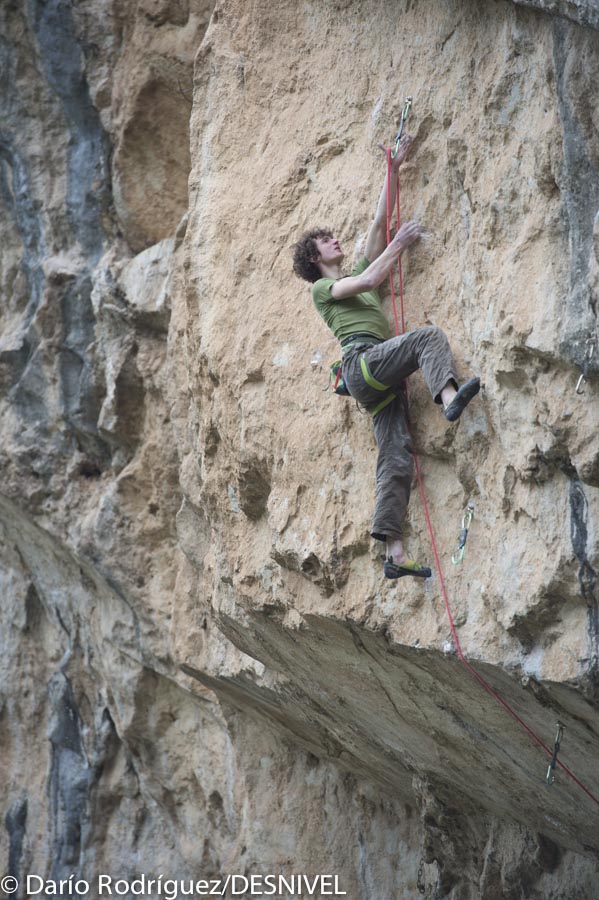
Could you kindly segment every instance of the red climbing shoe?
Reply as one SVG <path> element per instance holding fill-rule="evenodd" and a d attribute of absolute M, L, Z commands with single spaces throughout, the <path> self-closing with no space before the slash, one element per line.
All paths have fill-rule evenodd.
<path fill-rule="evenodd" d="M 461 386 L 454 398 L 443 411 L 448 421 L 452 422 L 457 420 L 467 405 L 478 393 L 480 389 L 480 378 L 476 377 L 471 379 Z"/>
<path fill-rule="evenodd" d="M 395 564 L 392 557 L 388 557 L 384 564 L 384 573 L 386 578 L 395 579 L 405 576 L 413 576 L 423 578 L 427 578 L 431 577 L 432 573 L 430 568 L 425 566 L 421 566 L 413 560 L 406 560 L 401 564 Z"/>

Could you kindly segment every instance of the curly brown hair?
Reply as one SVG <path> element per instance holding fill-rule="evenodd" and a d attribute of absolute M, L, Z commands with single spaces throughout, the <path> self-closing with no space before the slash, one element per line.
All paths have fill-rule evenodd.
<path fill-rule="evenodd" d="M 293 252 L 293 271 L 299 277 L 313 283 L 323 276 L 314 260 L 318 255 L 318 251 L 316 243 L 316 238 L 327 237 L 332 237 L 333 233 L 330 229 L 324 228 L 316 228 L 304 233 L 298 242 L 294 245 Z"/>

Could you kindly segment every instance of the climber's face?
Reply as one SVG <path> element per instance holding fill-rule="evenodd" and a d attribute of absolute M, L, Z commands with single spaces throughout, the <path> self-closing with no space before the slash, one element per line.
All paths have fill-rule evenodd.
<path fill-rule="evenodd" d="M 337 265 L 341 263 L 344 257 L 344 253 L 341 249 L 338 239 L 332 235 L 325 235 L 315 239 L 316 246 L 318 251 L 318 256 L 316 260 L 317 264 L 330 265 Z"/>

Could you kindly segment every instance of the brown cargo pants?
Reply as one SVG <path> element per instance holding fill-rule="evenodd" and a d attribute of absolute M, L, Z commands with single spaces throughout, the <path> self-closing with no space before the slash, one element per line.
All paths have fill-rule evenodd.
<path fill-rule="evenodd" d="M 384 541 L 389 536 L 400 536 L 409 500 L 413 469 L 413 450 L 410 436 L 404 380 L 420 367 L 435 403 L 441 403 L 440 392 L 450 380 L 458 387 L 456 369 L 447 338 L 438 326 L 427 326 L 381 342 L 363 339 L 344 350 L 342 364 L 344 380 L 352 396 L 372 414 L 374 431 L 379 450 L 376 475 L 376 500 L 371 532 L 373 538 Z"/>

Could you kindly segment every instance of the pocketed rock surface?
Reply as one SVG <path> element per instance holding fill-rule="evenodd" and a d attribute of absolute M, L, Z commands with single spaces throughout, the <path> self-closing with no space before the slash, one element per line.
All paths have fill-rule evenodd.
<path fill-rule="evenodd" d="M 3 870 L 21 881 L 15 897 L 25 897 L 25 876 L 206 879 L 243 875 L 336 874 L 349 900 L 429 897 L 585 900 L 596 895 L 599 852 L 598 686 L 599 358 L 597 311 L 599 276 L 599 23 L 593 2 L 316 0 L 306 3 L 231 0 L 13 1 L 0 8 L 0 419 L 0 673 Z M 386 168 L 379 145 L 393 139 L 408 94 L 414 151 L 401 172 L 402 216 L 423 222 L 429 236 L 405 253 L 403 265 L 407 327 L 436 324 L 447 332 L 462 377 L 480 374 L 484 388 L 457 425 L 448 426 L 417 373 L 408 389 L 414 440 L 459 646 L 451 630 L 438 571 L 426 582 L 384 581 L 379 547 L 369 537 L 376 453 L 369 417 L 324 387 L 339 347 L 311 306 L 309 287 L 290 274 L 291 246 L 306 227 L 329 226 L 341 240 L 349 265 L 360 256 Z M 422 501 L 415 482 L 404 538 L 412 557 L 434 564 Z M 462 564 L 451 564 L 468 502 L 475 509 Z M 559 721 L 564 731 L 553 785 L 545 781 Z M 462 657 L 522 722 L 518 722 L 464 665 Z"/>

